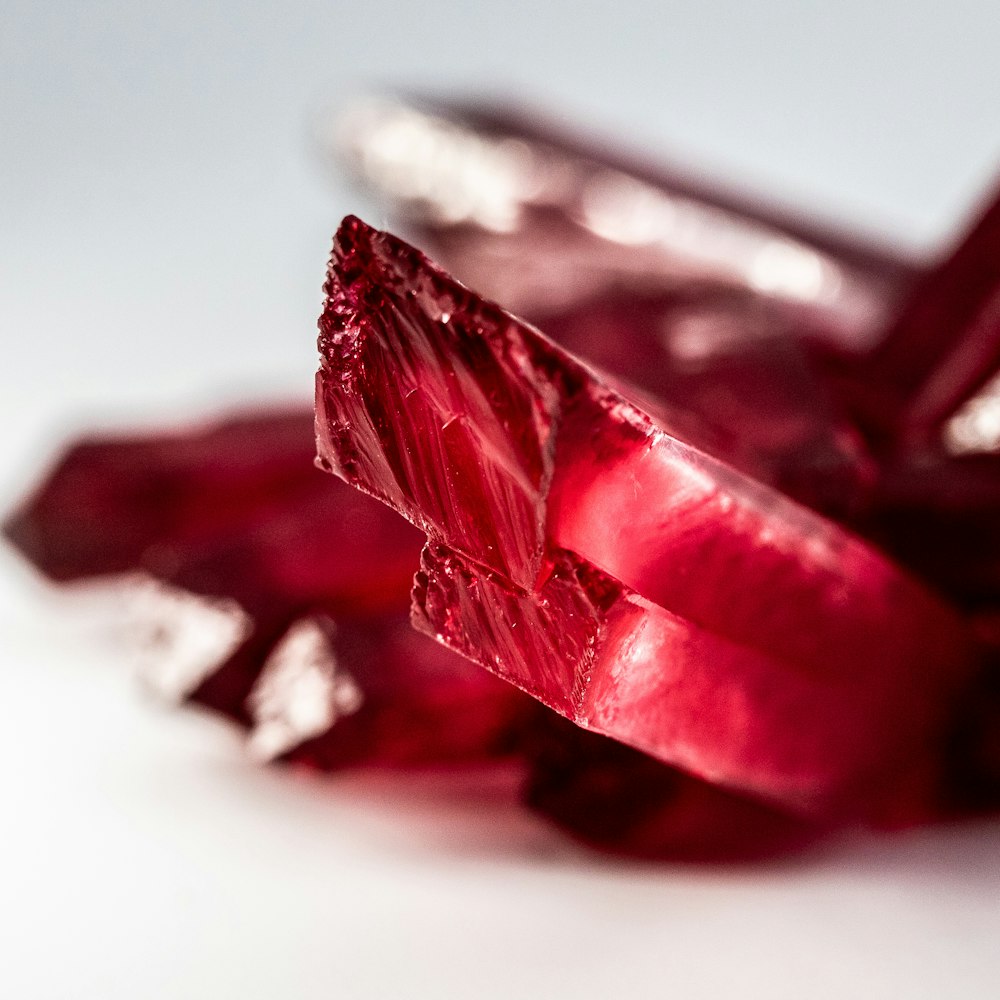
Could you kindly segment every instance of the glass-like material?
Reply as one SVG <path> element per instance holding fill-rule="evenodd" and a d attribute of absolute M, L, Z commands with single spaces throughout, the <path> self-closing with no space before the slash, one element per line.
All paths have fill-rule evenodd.
<path fill-rule="evenodd" d="M 401 241 L 348 218 L 338 234 L 327 284 L 328 303 L 321 325 L 317 428 L 321 458 L 348 481 L 394 506 L 425 531 L 430 542 L 415 591 L 416 623 L 585 727 L 604 732 L 698 775 L 808 813 L 868 808 L 903 771 L 922 761 L 948 717 L 953 695 L 971 670 L 970 643 L 956 614 L 858 539 L 692 446 L 603 383 L 597 374 L 533 329 L 458 284 Z"/>

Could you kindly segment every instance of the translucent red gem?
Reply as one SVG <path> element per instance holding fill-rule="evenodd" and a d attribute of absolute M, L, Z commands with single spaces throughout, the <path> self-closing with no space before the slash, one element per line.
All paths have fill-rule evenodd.
<path fill-rule="evenodd" d="M 54 581 L 97 576 L 154 578 L 153 611 L 170 691 L 240 723 L 257 753 L 314 768 L 491 765 L 522 768 L 524 803 L 585 843 L 618 853 L 689 860 L 754 857 L 802 846 L 835 825 L 860 820 L 885 827 L 1000 807 L 1000 310 L 1000 202 L 994 202 L 940 265 L 923 272 L 896 252 L 730 195 L 674 169 L 655 168 L 506 110 L 414 101 L 368 103 L 344 128 L 349 162 L 379 198 L 459 279 L 536 323 L 543 333 L 452 279 L 411 247 L 350 218 L 338 234 L 321 329 L 317 427 L 321 463 L 403 513 L 425 536 L 380 504 L 314 470 L 313 418 L 308 410 L 248 414 L 178 432 L 83 440 L 5 524 L 6 536 Z M 183 668 L 167 663 L 168 637 L 192 625 L 218 631 Z"/>
<path fill-rule="evenodd" d="M 691 446 L 620 396 L 585 366 L 534 330 L 458 285 L 408 245 L 349 218 L 339 232 L 328 282 L 329 304 L 321 324 L 317 430 L 321 457 L 350 482 L 387 501 L 425 530 L 431 543 L 415 590 L 417 622 L 437 637 L 579 722 L 712 780 L 806 812 L 870 811 L 905 770 L 923 764 L 941 735 L 954 696 L 971 671 L 971 645 L 956 615 L 872 550 L 847 533 Z"/>

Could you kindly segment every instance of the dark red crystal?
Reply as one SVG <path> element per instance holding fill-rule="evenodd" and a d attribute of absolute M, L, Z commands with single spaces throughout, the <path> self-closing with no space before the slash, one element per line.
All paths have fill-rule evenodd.
<path fill-rule="evenodd" d="M 61 581 L 141 572 L 192 592 L 187 604 L 236 599 L 249 610 L 246 633 L 216 662 L 207 662 L 185 698 L 247 726 L 253 748 L 269 757 L 325 771 L 360 766 L 402 768 L 518 761 L 524 772 L 526 803 L 539 814 L 603 850 L 674 860 L 717 860 L 784 851 L 805 841 L 801 824 L 688 777 L 642 754 L 554 721 L 515 688 L 476 668 L 409 627 L 409 579 L 418 533 L 382 506 L 314 469 L 311 411 L 235 417 L 182 432 L 90 439 L 73 446 L 5 527 L 9 537 L 45 574 Z M 152 611 L 158 630 L 169 629 L 176 610 L 170 598 L 156 596 Z"/>
<path fill-rule="evenodd" d="M 866 400 L 877 429 L 898 447 L 944 448 L 953 452 L 994 451 L 1000 448 L 1000 432 L 977 445 L 975 428 L 950 423 L 1000 369 L 1000 197 L 997 193 L 951 254 L 919 281 L 885 336 L 865 363 L 859 375 L 872 390 Z"/>
<path fill-rule="evenodd" d="M 330 650 L 336 663 L 344 670 L 361 695 L 356 709 L 337 716 L 323 733 L 301 742 L 282 756 L 287 760 L 328 771 L 359 765 L 400 768 L 484 762 L 512 757 L 530 705 L 520 692 L 483 672 L 472 669 L 451 651 L 414 631 L 404 613 L 373 620 L 349 619 L 325 623 Z"/>
<path fill-rule="evenodd" d="M 619 742 L 581 728 L 554 713 L 541 710 L 526 731 L 522 748 L 530 766 L 524 794 L 527 805 L 577 839 L 601 850 L 643 858 L 691 862 L 745 861 L 793 851 L 809 845 L 825 832 L 823 828 L 689 776 Z"/>
<path fill-rule="evenodd" d="M 142 570 L 156 578 L 198 594 L 233 597 L 250 610 L 267 610 L 276 597 L 291 607 L 319 605 L 354 614 L 398 609 L 419 547 L 419 534 L 352 491 L 334 486 L 314 468 L 313 414 L 305 409 L 254 416 L 244 414 L 180 432 L 84 439 L 61 456 L 47 479 L 5 523 L 6 536 L 48 576 L 59 581 Z"/>
<path fill-rule="evenodd" d="M 251 701 L 267 663 L 299 622 L 313 621 L 327 639 L 329 666 L 357 686 L 359 697 L 351 712 L 288 753 L 330 767 L 361 763 L 399 766 L 501 754 L 523 707 L 520 693 L 469 668 L 456 656 L 413 633 L 407 622 L 410 582 L 419 551 L 419 533 L 379 504 L 321 474 L 314 466 L 313 414 L 304 410 L 235 417 L 184 432 L 86 440 L 72 447 L 4 527 L 9 538 L 48 576 L 59 581 L 140 572 L 205 599 L 233 599 L 249 619 L 245 636 L 219 663 L 209 664 L 185 697 L 251 728 L 257 724 Z M 170 626 L 166 604 L 159 616 Z"/>
<path fill-rule="evenodd" d="M 339 155 L 347 167 L 461 280 L 532 321 L 610 295 L 685 293 L 700 286 L 747 293 L 756 300 L 758 313 L 801 335 L 850 346 L 871 343 L 915 278 L 918 269 L 899 251 L 769 204 L 766 198 L 712 184 L 678 167 L 649 162 L 640 154 L 623 152 L 623 143 L 584 139 L 534 111 L 518 111 L 508 102 L 491 106 L 464 101 L 400 98 L 359 102 L 341 121 Z"/>

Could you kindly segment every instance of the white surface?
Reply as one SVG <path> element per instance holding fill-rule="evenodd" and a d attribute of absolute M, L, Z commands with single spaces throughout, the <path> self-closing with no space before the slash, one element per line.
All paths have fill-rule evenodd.
<path fill-rule="evenodd" d="M 926 247 L 951 233 L 1000 158 L 1000 21 L 994 0 L 977 3 L 614 3 L 306 3 L 7 3 L 0 14 L 0 499 L 7 505 L 66 435 L 97 422 L 148 420 L 252 393 L 307 397 L 324 256 L 339 215 L 360 205 L 308 159 L 308 115 L 370 81 L 517 92 L 643 145 L 679 151 L 716 169 Z M 121 649 L 84 612 L 48 593 L 6 552 L 0 559 L 0 754 L 3 794 L 0 869 L 0 995 L 21 998 L 505 997 L 994 997 L 1000 972 L 1000 828 L 994 824 L 837 846 L 793 866 L 716 872 L 607 864 L 581 854 L 532 821 L 465 794 L 449 804 L 423 782 L 301 782 L 249 763 L 228 730 L 202 717 L 160 711 L 136 695 Z"/>

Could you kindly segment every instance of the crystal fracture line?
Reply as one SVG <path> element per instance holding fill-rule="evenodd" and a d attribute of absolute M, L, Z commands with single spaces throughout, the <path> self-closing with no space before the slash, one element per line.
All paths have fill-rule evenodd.
<path fill-rule="evenodd" d="M 317 429 L 321 460 L 349 482 L 387 501 L 426 532 L 433 552 L 447 550 L 462 599 L 441 598 L 432 614 L 421 608 L 420 595 L 433 593 L 427 554 L 415 612 L 439 638 L 585 724 L 711 779 L 799 809 L 820 812 L 879 797 L 891 779 L 925 757 L 969 668 L 970 650 L 958 618 L 921 587 L 851 535 L 687 444 L 604 384 L 596 373 L 525 324 L 452 280 L 405 243 L 349 217 L 338 234 L 327 284 L 328 304 L 321 323 Z M 587 596 L 583 581 L 599 580 L 605 597 L 617 588 L 639 625 L 618 628 L 612 610 Z M 580 630 L 580 651 L 568 637 L 552 656 L 533 647 L 555 641 L 544 615 L 563 612 L 564 638 Z M 710 724 L 684 728 L 685 714 L 710 716 Z M 698 707 L 680 707 L 690 692 L 699 692 Z M 586 605 L 592 606 L 595 634 L 588 634 Z M 585 685 L 586 713 L 576 700 Z"/>

